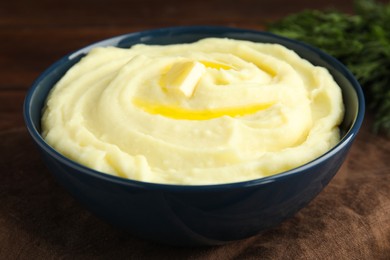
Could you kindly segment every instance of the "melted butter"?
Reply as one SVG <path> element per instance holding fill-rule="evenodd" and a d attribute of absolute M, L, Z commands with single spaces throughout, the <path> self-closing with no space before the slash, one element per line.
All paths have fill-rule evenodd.
<path fill-rule="evenodd" d="M 200 61 L 198 61 L 202 64 L 207 68 L 221 69 L 226 70 L 233 69 L 235 68 L 231 66 L 226 64 L 214 62 L 202 60 Z"/>
<path fill-rule="evenodd" d="M 274 71 L 270 66 L 263 64 L 256 64 L 258 67 L 260 69 L 268 74 L 272 77 L 275 77 L 277 74 L 278 73 Z"/>
<path fill-rule="evenodd" d="M 214 62 L 210 61 L 200 60 L 199 62 L 205 66 L 207 68 L 221 69 L 224 70 L 236 69 L 236 68 L 232 66 L 227 64 Z M 277 73 L 272 67 L 265 63 L 257 61 L 255 61 L 254 64 L 261 70 L 268 74 L 272 77 L 274 77 L 278 74 Z"/>
<path fill-rule="evenodd" d="M 195 110 L 162 104 L 157 103 L 145 100 L 137 99 L 133 99 L 133 104 L 137 107 L 143 110 L 148 113 L 153 114 L 158 114 L 167 117 L 175 119 L 188 120 L 206 120 L 220 117 L 225 116 L 237 117 L 246 115 L 253 114 L 259 111 L 264 110 L 270 107 L 274 104 L 273 102 L 236 107 L 211 109 L 203 109 Z"/>

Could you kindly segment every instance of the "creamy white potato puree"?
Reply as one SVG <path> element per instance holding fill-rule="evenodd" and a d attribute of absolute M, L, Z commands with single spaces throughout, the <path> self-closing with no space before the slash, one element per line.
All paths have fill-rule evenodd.
<path fill-rule="evenodd" d="M 208 38 L 195 43 L 160 46 L 137 45 L 127 49 L 108 47 L 97 47 L 68 71 L 51 92 L 47 100 L 42 119 L 42 134 L 46 141 L 59 152 L 71 159 L 96 170 L 126 178 L 148 182 L 197 185 L 227 183 L 249 180 L 271 175 L 302 165 L 320 156 L 333 147 L 339 140 L 339 125 L 343 116 L 343 103 L 340 89 L 326 69 L 314 66 L 283 46 L 228 39 Z"/>

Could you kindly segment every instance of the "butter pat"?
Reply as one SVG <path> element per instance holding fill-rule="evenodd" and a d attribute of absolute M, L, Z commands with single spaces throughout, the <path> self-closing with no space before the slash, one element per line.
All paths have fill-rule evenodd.
<path fill-rule="evenodd" d="M 174 93 L 179 93 L 183 95 L 188 98 L 192 96 L 199 81 L 205 71 L 205 67 L 202 63 L 195 61 L 181 61 L 183 62 L 178 62 L 174 64 L 168 72 L 164 76 L 164 86 L 167 91 Z"/>

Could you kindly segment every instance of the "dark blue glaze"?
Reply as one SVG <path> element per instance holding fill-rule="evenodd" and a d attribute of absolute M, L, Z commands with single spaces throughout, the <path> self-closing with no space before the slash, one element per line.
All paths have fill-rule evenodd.
<path fill-rule="evenodd" d="M 48 167 L 58 180 L 73 196 L 84 204 L 88 209 L 112 224 L 144 238 L 175 245 L 216 245 L 249 237 L 278 224 L 295 213 L 306 205 L 329 183 L 340 167 L 362 123 L 364 115 L 364 97 L 360 86 L 351 74 L 340 62 L 326 54 L 306 44 L 264 32 L 222 27 L 195 26 L 167 28 L 123 35 L 90 45 L 63 58 L 47 69 L 34 83 L 27 94 L 24 105 L 24 118 L 28 130 L 41 152 L 42 156 Z M 205 37 L 224 37 L 261 42 L 278 43 L 296 51 L 299 55 L 315 64 L 328 68 L 331 73 L 342 89 L 346 111 L 344 120 L 341 126 L 342 140 L 337 146 L 319 158 L 307 164 L 289 171 L 265 178 L 245 182 L 217 185 L 188 186 L 147 183 L 120 178 L 95 171 L 73 162 L 55 151 L 40 137 L 40 125 L 41 111 L 48 93 L 55 83 L 62 77 L 64 73 L 93 47 L 113 45 L 126 48 L 136 43 L 155 44 L 166 44 L 192 42 Z"/>

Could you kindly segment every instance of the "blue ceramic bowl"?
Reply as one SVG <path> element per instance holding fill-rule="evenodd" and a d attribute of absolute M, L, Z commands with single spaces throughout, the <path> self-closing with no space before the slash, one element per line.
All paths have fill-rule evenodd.
<path fill-rule="evenodd" d="M 26 97 L 24 105 L 24 117 L 27 128 L 38 147 L 47 166 L 62 185 L 87 208 L 113 225 L 144 238 L 175 245 L 210 245 L 221 244 L 249 237 L 278 224 L 295 213 L 309 203 L 329 182 L 336 173 L 343 162 L 352 143 L 362 123 L 364 115 L 364 97 L 360 86 L 348 70 L 334 58 L 308 45 L 268 33 L 256 31 L 221 27 L 209 27 L 176 27 L 133 33 L 116 37 L 96 43 L 81 49 L 59 60 L 46 70 L 33 84 Z M 167 44 L 192 42 L 206 37 L 224 37 L 261 42 L 278 43 L 296 51 L 299 55 L 315 64 L 328 68 L 331 73 L 342 89 L 346 112 L 341 127 L 342 139 L 334 148 L 322 156 L 300 167 L 269 177 L 244 182 L 228 184 L 195 186 L 169 185 L 146 183 L 113 176 L 90 169 L 71 161 L 57 152 L 46 143 L 40 134 L 41 111 L 49 91 L 71 66 L 77 62 L 92 48 L 98 46 L 109 46 L 128 47 L 136 43 L 155 44 Z"/>

